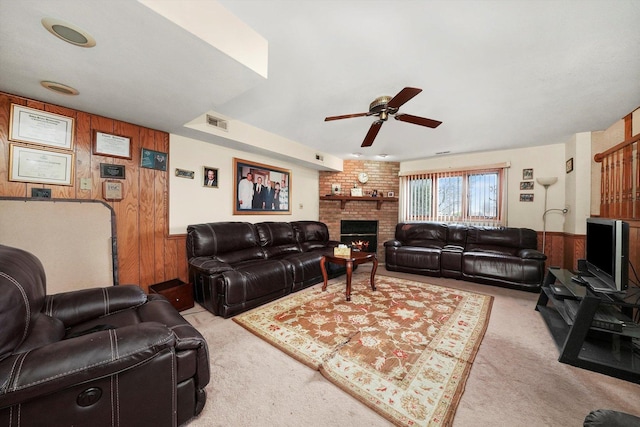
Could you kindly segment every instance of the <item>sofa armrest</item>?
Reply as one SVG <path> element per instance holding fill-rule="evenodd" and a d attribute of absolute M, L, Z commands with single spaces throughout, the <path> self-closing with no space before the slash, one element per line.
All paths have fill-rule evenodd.
<path fill-rule="evenodd" d="M 209 257 L 195 257 L 189 260 L 189 266 L 193 269 L 202 274 L 209 275 L 213 275 L 222 273 L 222 272 L 234 270 L 229 264 Z"/>
<path fill-rule="evenodd" d="M 385 247 L 399 247 L 404 246 L 401 244 L 403 243 L 398 240 L 388 240 L 390 241 L 386 241 L 384 244 Z"/>
<path fill-rule="evenodd" d="M 174 333 L 175 337 L 175 350 L 181 351 L 193 350 L 197 352 L 197 376 L 198 384 L 207 384 L 210 378 L 209 355 L 208 346 L 206 341 L 199 331 L 192 325 L 171 305 L 167 299 L 158 295 L 159 298 L 150 301 L 142 306 L 138 310 L 138 314 L 143 322 L 158 322 L 164 325 Z"/>
<path fill-rule="evenodd" d="M 66 328 L 82 322 L 119 311 L 144 304 L 147 300 L 147 296 L 142 289 L 134 285 L 121 285 L 102 288 L 95 288 L 65 292 L 46 296 L 43 313 L 60 320 L 64 323 Z"/>
<path fill-rule="evenodd" d="M 134 368 L 154 358 L 159 353 L 175 346 L 175 336 L 171 330 L 158 322 L 148 322 L 105 331 L 101 331 L 53 343 L 24 353 L 14 354 L 0 362 L 0 378 L 7 379 L 0 386 L 0 408 L 7 407 L 101 377 L 105 377 Z"/>
<path fill-rule="evenodd" d="M 522 249 L 518 252 L 518 256 L 523 259 L 535 259 L 546 260 L 547 256 L 543 253 L 535 249 Z"/>

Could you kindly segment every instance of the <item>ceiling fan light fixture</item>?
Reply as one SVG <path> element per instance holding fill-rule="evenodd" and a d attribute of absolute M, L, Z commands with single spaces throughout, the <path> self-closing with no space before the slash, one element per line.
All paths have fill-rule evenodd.
<path fill-rule="evenodd" d="M 42 25 L 52 34 L 62 40 L 74 45 L 87 48 L 94 47 L 96 43 L 95 39 L 90 34 L 78 27 L 72 24 L 63 21 L 48 17 L 41 19 Z"/>
<path fill-rule="evenodd" d="M 40 83 L 43 87 L 59 94 L 74 96 L 79 94 L 78 90 L 70 86 L 59 83 L 48 81 L 41 81 Z"/>
<path fill-rule="evenodd" d="M 370 104 L 369 108 L 369 112 L 373 114 L 376 114 L 380 112 L 380 111 L 384 111 L 388 103 L 392 98 L 389 96 L 381 96 L 377 98 Z"/>

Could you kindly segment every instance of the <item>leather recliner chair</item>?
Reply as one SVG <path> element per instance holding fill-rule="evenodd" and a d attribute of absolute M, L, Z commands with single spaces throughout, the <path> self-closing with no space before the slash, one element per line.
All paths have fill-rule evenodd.
<path fill-rule="evenodd" d="M 46 280 L 43 266 L 35 256 L 22 250 L 0 244 L 0 426 L 181 426 L 202 411 L 206 398 L 204 387 L 209 381 L 209 358 L 207 345 L 200 333 L 188 323 L 163 296 L 147 295 L 137 286 L 117 286 L 67 292 L 46 296 Z"/>

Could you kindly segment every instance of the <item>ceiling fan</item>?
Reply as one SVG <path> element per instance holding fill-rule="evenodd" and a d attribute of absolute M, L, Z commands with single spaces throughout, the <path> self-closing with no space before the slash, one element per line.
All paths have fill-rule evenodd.
<path fill-rule="evenodd" d="M 423 89 L 406 87 L 392 98 L 388 96 L 381 96 L 377 98 L 370 104 L 368 112 L 336 116 L 327 117 L 323 120 L 328 121 L 365 116 L 377 115 L 380 118 L 372 124 L 361 146 L 366 147 L 371 146 L 379 131 L 383 123 L 388 119 L 389 115 L 393 115 L 396 120 L 402 121 L 432 128 L 439 126 L 443 122 L 435 120 L 408 114 L 397 114 L 400 107 L 421 92 Z"/>

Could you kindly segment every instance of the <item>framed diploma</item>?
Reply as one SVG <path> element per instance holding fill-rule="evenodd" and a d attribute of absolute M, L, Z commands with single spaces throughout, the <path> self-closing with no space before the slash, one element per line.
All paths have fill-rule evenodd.
<path fill-rule="evenodd" d="M 14 104 L 11 105 L 11 113 L 9 139 L 13 141 L 31 143 L 62 149 L 70 150 L 73 148 L 74 118 L 63 116 Z"/>
<path fill-rule="evenodd" d="M 101 132 L 94 131 L 93 146 L 93 154 L 129 159 L 132 159 L 131 150 L 131 143 L 130 138 L 118 135 L 109 134 Z"/>
<path fill-rule="evenodd" d="M 53 184 L 71 186 L 73 181 L 73 175 L 74 153 L 31 148 L 14 144 L 10 144 L 10 151 L 9 180 L 14 181 Z"/>

